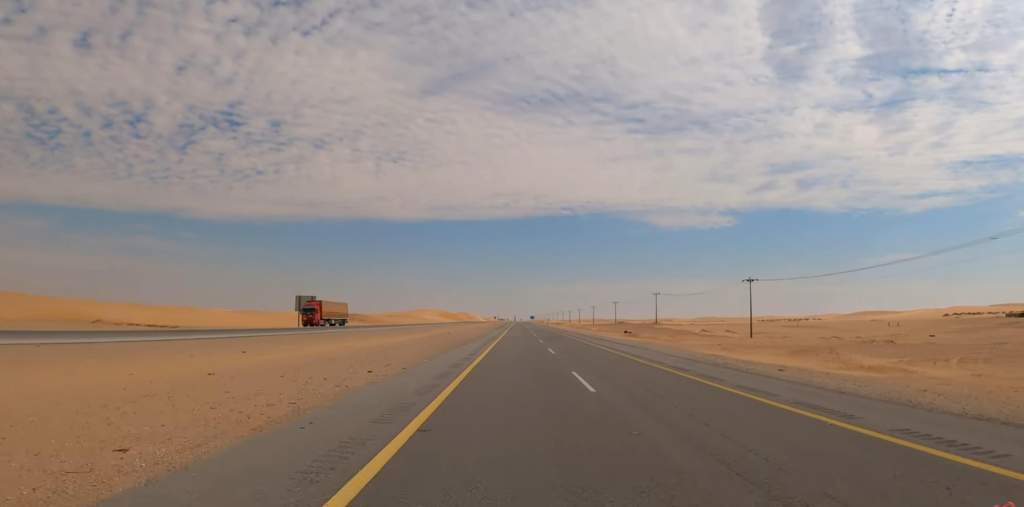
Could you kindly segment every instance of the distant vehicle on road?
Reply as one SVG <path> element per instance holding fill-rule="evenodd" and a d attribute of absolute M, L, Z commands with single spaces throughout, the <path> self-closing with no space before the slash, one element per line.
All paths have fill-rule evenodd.
<path fill-rule="evenodd" d="M 349 310 L 348 303 L 344 302 L 337 302 L 314 299 L 309 299 L 302 303 L 301 310 L 301 322 L 303 327 L 344 326 L 347 324 L 349 317 Z"/>

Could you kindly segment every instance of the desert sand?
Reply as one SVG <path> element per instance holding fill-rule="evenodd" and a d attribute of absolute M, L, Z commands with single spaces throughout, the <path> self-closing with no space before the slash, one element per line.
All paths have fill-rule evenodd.
<path fill-rule="evenodd" d="M 352 313 L 351 325 L 373 325 L 419 323 L 441 323 L 450 322 L 483 321 L 484 319 L 477 315 L 465 312 L 456 312 L 438 309 L 419 309 L 410 311 L 367 314 Z"/>
<path fill-rule="evenodd" d="M 0 347 L 0 403 L 4 411 L 0 431 L 0 506 L 84 505 L 188 463 L 243 438 L 289 420 L 339 398 L 352 389 L 399 372 L 442 352 L 480 338 L 500 324 L 479 323 L 448 327 L 375 330 L 345 335 L 344 341 L 331 334 L 300 335 L 193 341 Z"/>
<path fill-rule="evenodd" d="M 632 341 L 670 352 L 674 351 L 759 372 L 930 409 L 1024 425 L 1024 318 L 1006 318 L 1005 311 L 1024 311 L 1024 304 L 897 311 L 881 311 L 836 315 L 755 317 L 755 338 L 749 339 L 747 318 L 668 319 L 655 326 L 650 321 L 621 323 L 599 322 L 593 329 L 587 321 L 570 327 L 621 340 Z"/>
<path fill-rule="evenodd" d="M 187 328 L 279 328 L 296 326 L 296 314 L 291 311 L 253 311 L 103 302 L 91 300 L 33 295 L 11 292 L 0 292 L 0 329 L 16 330 L 148 329 Z M 472 314 L 435 309 L 421 309 L 409 311 L 371 314 L 353 314 L 349 325 L 437 323 L 463 321 L 483 321 L 481 317 Z"/>

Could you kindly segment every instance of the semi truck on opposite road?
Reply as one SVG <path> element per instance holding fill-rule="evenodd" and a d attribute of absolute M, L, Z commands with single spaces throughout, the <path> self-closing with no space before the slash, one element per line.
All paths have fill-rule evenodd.
<path fill-rule="evenodd" d="M 349 313 L 348 303 L 344 302 L 337 302 L 314 299 L 309 299 L 302 304 L 301 311 L 301 322 L 303 327 L 344 326 L 348 323 Z"/>

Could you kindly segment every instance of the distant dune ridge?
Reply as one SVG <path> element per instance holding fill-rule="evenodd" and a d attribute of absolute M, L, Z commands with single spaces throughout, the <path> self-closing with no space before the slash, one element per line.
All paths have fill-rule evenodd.
<path fill-rule="evenodd" d="M 436 323 L 459 321 L 484 321 L 482 317 L 471 313 L 463 312 L 456 312 L 439 309 L 419 309 L 410 311 L 367 314 L 351 313 L 352 322 L 356 324 L 396 324 L 412 322 Z"/>
<path fill-rule="evenodd" d="M 296 327 L 296 314 L 291 311 L 256 311 L 104 302 L 86 299 L 45 296 L 0 291 L 0 329 L 44 330 L 77 329 L 151 329 L 174 328 L 263 328 Z M 352 314 L 351 325 L 430 323 L 486 320 L 474 314 L 436 309 L 418 309 L 408 311 L 371 314 Z"/>
<path fill-rule="evenodd" d="M 760 321 L 789 320 L 876 320 L 880 319 L 891 320 L 905 320 L 928 319 L 946 317 L 980 315 L 993 315 L 1024 311 L 1024 303 L 1004 303 L 989 305 L 964 305 L 936 308 L 927 308 L 904 310 L 870 310 L 845 313 L 774 315 L 755 314 L 755 319 Z M 665 322 L 706 322 L 721 321 L 725 322 L 738 321 L 747 322 L 747 316 L 732 317 L 716 316 L 705 316 L 685 319 L 668 317 L 660 319 Z"/>

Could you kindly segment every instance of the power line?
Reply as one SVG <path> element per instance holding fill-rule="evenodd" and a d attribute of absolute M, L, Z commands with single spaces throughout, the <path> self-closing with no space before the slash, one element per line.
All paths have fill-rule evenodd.
<path fill-rule="evenodd" d="M 839 271 L 779 278 L 760 278 L 759 281 L 768 282 L 776 282 L 815 279 L 836 276 L 870 270 L 914 261 L 936 256 L 968 248 L 1024 233 L 1024 227 L 1018 227 L 959 244 L 917 255 L 886 262 Z"/>
<path fill-rule="evenodd" d="M 749 277 L 742 281 L 748 285 L 749 312 L 751 328 L 751 338 L 753 334 L 752 288 L 753 282 L 778 282 L 804 280 L 832 277 L 912 262 L 953 252 L 977 246 L 1024 233 L 1024 226 L 1002 231 L 969 241 L 920 254 L 885 262 L 850 269 L 805 275 L 771 278 L 759 278 Z M 649 293 L 655 297 L 655 325 L 659 322 L 658 296 L 677 297 L 691 297 L 705 295 L 735 287 L 734 282 L 699 291 L 679 293 L 661 292 Z M 619 304 L 631 304 L 641 302 L 644 298 L 637 297 L 629 300 L 618 300 L 608 302 L 614 306 L 613 322 L 617 322 L 617 312 Z M 572 322 L 572 310 L 568 310 L 565 321 Z M 582 309 L 577 309 L 577 322 L 582 322 L 581 315 Z M 592 314 L 596 311 L 596 305 L 592 305 Z M 592 315 L 592 321 L 596 318 Z"/>
<path fill-rule="evenodd" d="M 717 292 L 735 287 L 735 283 L 730 283 L 715 287 L 698 291 L 685 293 L 662 293 L 662 295 L 670 297 L 688 297 L 705 295 Z"/>

